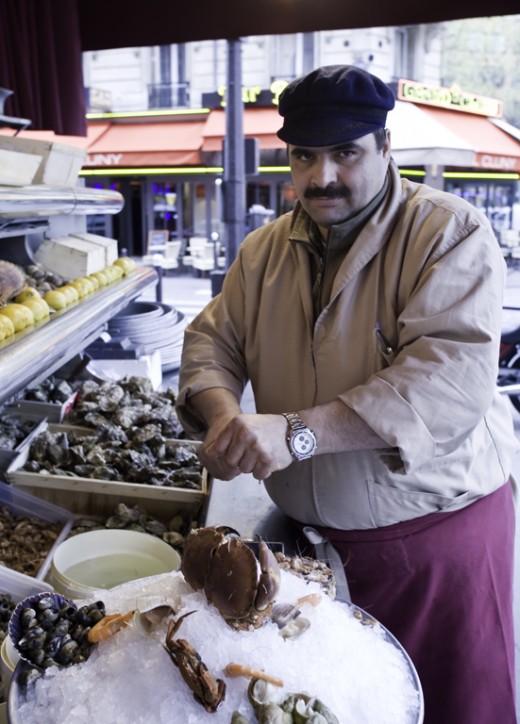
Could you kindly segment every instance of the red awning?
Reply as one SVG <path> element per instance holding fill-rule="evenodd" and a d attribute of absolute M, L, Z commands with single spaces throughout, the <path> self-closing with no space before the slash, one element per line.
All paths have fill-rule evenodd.
<path fill-rule="evenodd" d="M 202 134 L 206 119 L 193 121 L 150 122 L 109 124 L 107 129 L 89 146 L 87 160 L 83 167 L 159 167 L 193 165 L 200 164 L 199 150 L 202 142 Z"/>
<path fill-rule="evenodd" d="M 260 149 L 284 149 L 286 144 L 276 136 L 276 132 L 281 126 L 281 118 L 276 108 L 245 108 L 243 118 L 243 131 L 245 137 L 258 138 Z M 202 151 L 221 151 L 226 131 L 225 110 L 212 110 L 209 115 L 203 133 Z"/>
<path fill-rule="evenodd" d="M 470 144 L 475 153 L 474 167 L 494 171 L 520 171 L 520 143 L 499 128 L 489 119 L 482 116 L 466 113 L 422 106 L 422 111 L 449 129 Z"/>

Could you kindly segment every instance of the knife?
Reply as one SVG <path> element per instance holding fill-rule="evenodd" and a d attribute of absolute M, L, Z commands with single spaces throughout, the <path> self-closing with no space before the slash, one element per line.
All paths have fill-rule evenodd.
<path fill-rule="evenodd" d="M 351 603 L 351 599 L 347 581 L 342 561 L 339 554 L 330 541 L 311 526 L 304 526 L 303 532 L 310 543 L 314 546 L 317 559 L 321 560 L 327 563 L 332 571 L 336 582 L 336 599 L 347 603 Z"/>

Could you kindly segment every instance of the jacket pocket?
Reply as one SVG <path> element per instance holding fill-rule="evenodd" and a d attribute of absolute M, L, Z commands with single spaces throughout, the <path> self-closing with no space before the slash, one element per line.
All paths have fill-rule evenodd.
<path fill-rule="evenodd" d="M 434 512 L 444 511 L 448 512 L 464 507 L 471 494 L 467 491 L 455 497 L 445 496 L 437 493 L 413 491 L 392 487 L 373 480 L 367 480 L 367 486 L 369 503 L 375 525 L 381 527 L 416 518 Z"/>

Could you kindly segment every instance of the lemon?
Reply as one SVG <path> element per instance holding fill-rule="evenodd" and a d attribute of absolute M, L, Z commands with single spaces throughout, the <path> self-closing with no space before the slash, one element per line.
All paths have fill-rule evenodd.
<path fill-rule="evenodd" d="M 55 289 L 46 292 L 44 296 L 44 300 L 48 303 L 49 307 L 57 311 L 66 308 L 67 304 L 67 299 L 66 295 L 62 292 Z"/>
<path fill-rule="evenodd" d="M 109 280 L 107 276 L 104 271 L 97 271 L 99 272 L 95 272 L 91 275 L 90 276 L 94 278 L 98 281 L 100 287 L 106 286 L 109 282 Z"/>
<path fill-rule="evenodd" d="M 14 325 L 11 319 L 8 317 L 0 314 L 0 339 L 2 340 L 10 336 L 14 335 L 15 331 Z"/>
<path fill-rule="evenodd" d="M 123 269 L 118 265 L 113 264 L 115 265 L 111 265 L 112 273 L 114 277 L 115 281 L 123 277 L 124 273 Z"/>
<path fill-rule="evenodd" d="M 23 304 L 15 303 L 9 303 L 0 309 L 0 314 L 9 318 L 12 322 L 14 326 L 15 332 L 20 331 L 33 324 L 34 324 L 34 316 L 31 310 Z"/>
<path fill-rule="evenodd" d="M 87 277 L 83 277 L 79 279 L 83 282 L 83 283 L 86 289 L 86 293 L 89 294 L 93 293 L 96 289 L 92 280 Z"/>
<path fill-rule="evenodd" d="M 106 266 L 102 271 L 103 274 L 107 277 L 108 281 L 108 283 L 111 283 L 115 281 L 117 272 L 115 270 L 116 268 L 112 266 Z"/>
<path fill-rule="evenodd" d="M 29 298 L 24 301 L 23 305 L 29 308 L 33 314 L 35 322 L 39 321 L 49 316 L 50 315 L 50 311 L 48 303 L 42 298 Z"/>
<path fill-rule="evenodd" d="M 132 259 L 128 257 L 120 257 L 113 262 L 113 266 L 118 266 L 123 270 L 124 276 L 130 273 L 136 269 L 136 262 Z"/>
<path fill-rule="evenodd" d="M 56 288 L 65 295 L 67 299 L 68 304 L 71 304 L 79 300 L 79 295 L 77 289 L 73 286 L 69 284 L 64 284 L 66 285 Z"/>
<path fill-rule="evenodd" d="M 42 299 L 40 294 L 34 287 L 26 286 L 14 299 L 14 303 L 23 303 L 27 299 L 31 298 Z"/>
<path fill-rule="evenodd" d="M 94 291 L 97 291 L 100 287 L 100 283 L 98 279 L 92 274 L 86 277 L 86 279 L 90 281 L 93 285 L 94 287 Z"/>
<path fill-rule="evenodd" d="M 84 298 L 88 292 L 85 284 L 82 279 L 78 278 L 70 282 L 69 285 L 75 288 L 77 291 L 79 298 L 80 299 Z"/>

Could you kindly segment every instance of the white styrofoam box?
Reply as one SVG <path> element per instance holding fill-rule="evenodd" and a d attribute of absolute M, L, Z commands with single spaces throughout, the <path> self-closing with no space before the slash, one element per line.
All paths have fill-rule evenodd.
<path fill-rule="evenodd" d="M 74 237 L 66 237 L 55 239 L 45 239 L 35 252 L 35 260 L 49 270 L 57 273 L 68 279 L 85 276 L 101 270 L 105 267 L 105 250 L 97 244 Z"/>
<path fill-rule="evenodd" d="M 13 150 L 9 150 L 2 148 L 4 138 L 0 137 L 0 185 L 11 186 L 21 186 L 30 185 L 34 179 L 42 160 L 40 156 L 27 153 L 21 153 Z"/>
<path fill-rule="evenodd" d="M 144 355 L 136 360 L 128 359 L 103 359 L 90 361 L 86 369 L 91 374 L 96 378 L 103 381 L 116 382 L 126 377 L 133 376 L 139 376 L 147 378 L 151 381 L 154 390 L 158 390 L 162 382 L 162 376 L 161 355 L 159 350 L 156 350 L 148 355 Z"/>
<path fill-rule="evenodd" d="M 15 151 L 22 154 L 29 154 L 39 157 L 39 162 L 32 183 L 39 184 L 69 186 L 75 186 L 81 168 L 86 156 L 86 150 L 54 141 L 9 136 L 0 138 L 0 148 Z"/>
<path fill-rule="evenodd" d="M 69 234 L 70 236 L 84 240 L 100 246 L 105 250 L 105 266 L 108 266 L 114 263 L 118 257 L 118 244 L 116 239 L 108 238 L 92 233 L 85 232 L 83 233 L 75 233 Z"/>

